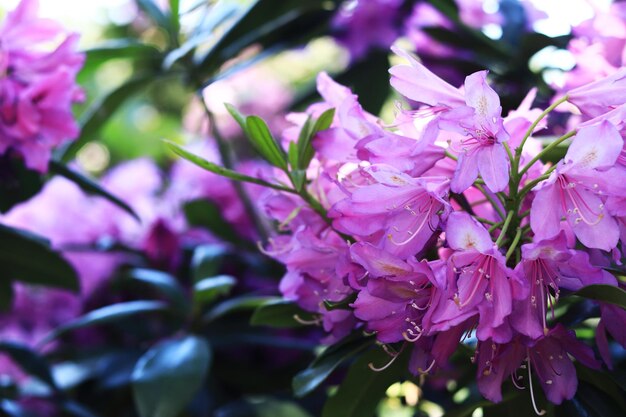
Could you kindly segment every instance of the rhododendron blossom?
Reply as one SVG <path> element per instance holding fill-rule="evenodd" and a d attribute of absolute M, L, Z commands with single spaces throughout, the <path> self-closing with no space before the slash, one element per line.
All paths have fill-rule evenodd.
<path fill-rule="evenodd" d="M 533 380 L 538 381 L 548 400 L 556 404 L 574 396 L 577 385 L 573 359 L 592 368 L 600 366 L 591 348 L 559 322 L 558 305 L 564 296 L 593 284 L 618 286 L 617 278 L 602 267 L 615 259 L 624 217 L 625 169 L 623 164 L 624 130 L 618 111 L 624 105 L 619 74 L 573 91 L 544 111 L 531 107 L 537 91 L 531 90 L 518 109 L 503 118 L 499 95 L 489 84 L 489 75 L 485 70 L 467 76 L 463 88 L 456 88 L 439 78 L 406 52 L 395 50 L 410 63 L 391 67 L 391 84 L 414 108 L 398 107 L 395 122 L 387 125 L 362 109 L 355 95 L 323 73 L 317 79 L 323 101 L 310 106 L 305 113 L 287 116 L 295 125 L 282 135 L 292 148 L 306 117 L 317 117 L 328 108 L 336 108 L 332 124 L 312 139 L 315 152 L 304 191 L 276 191 L 263 202 L 266 212 L 281 223 L 282 234 L 271 238 L 264 251 L 288 267 L 280 288 L 286 298 L 319 317 L 310 323 L 322 325 L 334 342 L 355 329 L 373 333 L 391 357 L 389 364 L 369 364 L 373 370 L 383 372 L 407 347 L 411 352 L 409 370 L 415 374 L 438 373 L 460 342 L 475 348 L 479 391 L 491 401 L 501 401 L 501 386 L 510 377 L 516 387 L 528 386 L 535 411 L 542 414 L 534 395 Z M 582 113 L 593 117 L 570 132 L 542 146 L 540 132 L 547 127 L 546 114 L 567 100 L 579 106 Z M 602 360 L 611 367 L 607 333 L 624 345 L 623 333 L 609 319 L 623 313 L 604 303 L 597 339 Z M 563 159 L 555 163 L 540 163 L 548 151 L 573 138 Z"/>
<path fill-rule="evenodd" d="M 29 168 L 42 172 L 46 172 L 53 148 L 79 136 L 79 128 L 72 114 L 72 104 L 82 100 L 83 93 L 76 83 L 76 75 L 83 65 L 84 55 L 77 52 L 78 35 L 67 32 L 61 25 L 54 21 L 37 17 L 38 0 L 22 0 L 18 7 L 8 15 L 0 30 L 0 135 L 0 155 L 13 150 L 22 157 Z"/>

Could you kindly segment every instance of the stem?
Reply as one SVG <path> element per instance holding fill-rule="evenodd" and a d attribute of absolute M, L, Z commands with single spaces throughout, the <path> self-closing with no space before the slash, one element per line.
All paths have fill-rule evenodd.
<path fill-rule="evenodd" d="M 499 247 L 506 235 L 507 229 L 508 229 L 515 211 L 509 211 L 502 227 L 500 234 L 497 239 L 495 243 L 495 245 Z"/>
<path fill-rule="evenodd" d="M 455 161 L 458 161 L 458 158 L 455 156 L 451 154 L 447 151 L 445 151 L 445 156 Z"/>
<path fill-rule="evenodd" d="M 519 227 L 516 232 L 515 236 L 505 256 L 506 261 L 509 261 L 508 260 L 514 252 L 519 242 L 522 235 L 522 231 Z"/>
<path fill-rule="evenodd" d="M 531 124 L 520 144 L 517 148 L 515 158 L 514 157 L 515 166 L 514 173 L 518 170 L 521 156 L 524 146 L 527 140 L 532 134 L 539 123 L 551 112 L 557 107 L 564 102 L 568 100 L 569 96 L 565 94 L 565 96 L 555 102 L 540 114 L 538 118 Z M 520 178 L 521 176 L 524 174 L 520 174 Z"/>
<path fill-rule="evenodd" d="M 481 185 L 475 183 L 475 187 L 487 198 L 494 208 L 500 217 L 500 218 L 504 219 L 505 217 L 504 213 L 501 208 L 498 201 L 493 199 L 494 198 L 490 195 L 488 193 Z"/>
<path fill-rule="evenodd" d="M 197 90 L 197 95 L 207 116 L 211 135 L 215 140 L 218 146 L 218 150 L 224 167 L 234 171 L 234 159 L 228 142 L 221 136 L 214 115 L 208 107 L 205 101 L 201 90 Z M 247 213 L 250 217 L 259 235 L 260 239 L 267 240 L 268 234 L 265 225 L 258 214 L 243 186 L 239 181 L 231 180 L 233 186 Z"/>
<path fill-rule="evenodd" d="M 528 163 L 525 166 L 519 173 L 520 180 L 523 176 L 532 166 L 536 162 L 550 150 L 554 148 L 566 140 L 576 135 L 578 133 L 574 130 L 562 136 L 550 144 L 539 153 Z"/>
<path fill-rule="evenodd" d="M 476 216 L 475 219 L 482 223 L 485 223 L 491 225 L 497 225 L 501 223 L 502 222 L 497 222 L 489 220 L 488 219 Z"/>
<path fill-rule="evenodd" d="M 551 166 L 546 172 L 539 177 L 531 181 L 524 186 L 520 191 L 518 195 L 519 195 L 520 199 L 521 199 L 538 184 L 543 181 L 548 179 L 549 178 L 551 173 L 556 169 L 556 165 Z"/>

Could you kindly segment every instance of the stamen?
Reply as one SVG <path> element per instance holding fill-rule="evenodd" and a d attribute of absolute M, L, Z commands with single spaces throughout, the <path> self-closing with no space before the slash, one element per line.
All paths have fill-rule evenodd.
<path fill-rule="evenodd" d="M 544 410 L 538 411 L 534 396 L 532 380 L 531 367 L 530 357 L 527 357 L 528 371 L 529 389 L 531 397 L 533 408 L 536 414 L 540 416 L 545 414 L 547 410 Z"/>

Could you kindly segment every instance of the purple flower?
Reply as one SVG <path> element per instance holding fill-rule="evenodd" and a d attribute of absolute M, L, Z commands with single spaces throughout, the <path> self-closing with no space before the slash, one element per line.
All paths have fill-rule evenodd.
<path fill-rule="evenodd" d="M 600 268 L 591 265 L 588 254 L 580 251 L 569 249 L 564 232 L 560 232 L 557 236 L 551 239 L 528 244 L 522 246 L 522 262 L 517 265 L 516 272 L 520 277 L 524 277 L 530 290 L 528 297 L 522 300 L 515 301 L 510 321 L 514 329 L 531 338 L 536 339 L 549 332 L 546 322 L 547 310 L 551 308 L 554 313 L 554 304 L 558 302 L 561 288 L 575 291 L 585 286 L 595 284 L 604 284 L 615 285 L 616 281 L 614 277 Z"/>
<path fill-rule="evenodd" d="M 76 75 L 82 66 L 85 56 L 77 52 L 78 35 L 69 34 L 55 22 L 37 17 L 38 0 L 22 0 L 16 9 L 8 15 L 0 31 L 0 72 L 4 75 L 0 80 L 0 155 L 12 150 L 21 155 L 29 168 L 42 172 L 46 172 L 52 148 L 78 136 L 79 128 L 72 114 L 72 104 L 82 100 L 83 96 L 82 90 L 76 85 Z"/>
<path fill-rule="evenodd" d="M 619 238 L 619 231 L 616 221 L 605 208 L 605 196 L 624 194 L 624 171 L 620 169 L 611 169 L 622 151 L 623 142 L 618 131 L 611 123 L 605 121 L 599 124 L 581 129 L 570 146 L 566 155 L 549 178 L 538 185 L 531 209 L 531 227 L 537 238 L 546 239 L 554 236 L 559 232 L 561 217 L 565 216 L 568 224 L 580 241 L 587 247 L 610 250 L 616 246 Z"/>
<path fill-rule="evenodd" d="M 501 386 L 505 378 L 511 376 L 513 382 L 518 388 L 523 381 L 529 389 L 535 411 L 539 412 L 535 403 L 531 378 L 538 380 L 549 401 L 557 405 L 573 397 L 577 388 L 576 370 L 569 355 L 573 356 L 584 365 L 595 369 L 599 368 L 599 363 L 595 358 L 591 348 L 576 339 L 574 332 L 566 330 L 562 325 L 558 325 L 546 335 L 531 345 L 526 346 L 518 339 L 504 345 L 495 343 L 490 340 L 480 343 L 477 348 L 478 386 L 481 393 L 490 401 L 497 402 L 502 401 Z"/>
<path fill-rule="evenodd" d="M 626 101 L 626 68 L 621 68 L 609 76 L 596 81 L 568 91 L 568 101 L 573 104 L 586 116 L 592 118 L 597 117 L 608 112 L 621 105 Z"/>
<path fill-rule="evenodd" d="M 399 14 L 403 1 L 399 0 L 352 0 L 345 3 L 340 9 L 332 22 L 332 26 L 335 31 L 335 36 L 338 42 L 349 50 L 353 60 L 357 60 L 363 57 L 371 48 L 376 47 L 386 49 L 399 37 Z"/>
<path fill-rule="evenodd" d="M 363 170 L 369 178 L 369 185 L 358 186 L 347 198 L 336 203 L 329 214 L 334 219 L 333 224 L 339 230 L 359 237 L 378 246 L 399 257 L 407 258 L 421 251 L 434 235 L 440 224 L 442 216 L 448 211 L 449 205 L 446 200 L 448 180 L 441 178 L 430 178 L 424 177 L 416 179 L 385 165 L 374 165 Z"/>
<path fill-rule="evenodd" d="M 501 114 L 502 110 L 498 95 L 486 82 L 487 71 L 481 71 L 468 76 L 465 81 L 465 96 L 466 106 L 461 106 L 442 114 L 439 124 L 443 130 L 454 131 L 466 137 L 458 143 L 459 149 L 458 163 L 451 184 L 452 191 L 459 193 L 464 191 L 471 186 L 480 173 L 487 187 L 495 193 L 504 190 L 508 184 L 509 174 L 508 158 L 502 142 L 509 140 L 509 135 L 504 128 Z"/>
<path fill-rule="evenodd" d="M 481 340 L 492 338 L 501 343 L 510 340 L 511 333 L 506 320 L 511 313 L 513 300 L 523 298 L 527 291 L 515 273 L 507 267 L 504 258 L 494 245 L 487 231 L 466 213 L 455 212 L 450 214 L 446 227 L 446 239 L 451 249 L 456 250 L 448 261 L 448 297 L 453 299 L 457 307 L 456 311 L 450 304 L 442 304 L 438 310 L 434 312 L 431 320 L 437 324 L 434 328 L 438 330 L 445 330 L 478 313 L 479 318 L 476 336 Z"/>
<path fill-rule="evenodd" d="M 422 325 L 422 319 L 426 311 L 430 306 L 432 296 L 434 276 L 429 264 L 425 261 L 420 262 L 410 259 L 406 262 L 367 243 L 356 243 L 350 249 L 353 261 L 362 265 L 367 273 L 368 279 L 366 287 L 360 291 L 357 299 L 353 304 L 355 315 L 358 319 L 365 321 L 368 329 L 377 333 L 377 339 L 383 343 L 391 343 L 405 340 L 413 343 L 417 341 L 425 331 Z"/>

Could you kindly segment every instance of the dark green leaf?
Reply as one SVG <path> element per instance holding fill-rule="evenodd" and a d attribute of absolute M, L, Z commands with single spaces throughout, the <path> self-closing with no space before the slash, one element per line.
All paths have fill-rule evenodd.
<path fill-rule="evenodd" d="M 253 310 L 270 300 L 277 300 L 277 297 L 265 296 L 240 296 L 242 297 L 233 298 L 216 305 L 216 306 L 207 312 L 203 319 L 204 322 L 209 322 L 229 314 L 237 312 Z"/>
<path fill-rule="evenodd" d="M 147 86 L 157 78 L 153 73 L 149 75 L 139 76 L 127 81 L 91 105 L 80 118 L 81 132 L 80 136 L 63 150 L 61 161 L 66 163 L 73 159 L 78 150 L 86 143 L 93 140 L 97 140 L 96 135 L 102 127 L 122 104 L 131 96 Z"/>
<path fill-rule="evenodd" d="M 378 114 L 391 92 L 389 82 L 388 67 L 389 69 L 388 53 L 385 51 L 374 51 L 365 60 L 358 62 L 350 67 L 347 71 L 336 77 L 337 82 L 346 85 L 351 88 L 354 93 L 358 95 L 359 101 L 363 108 L 373 114 Z"/>
<path fill-rule="evenodd" d="M 210 367 L 212 354 L 209 346 L 206 340 L 193 336 L 188 336 L 182 339 L 166 341 L 159 344 L 150 349 L 137 363 L 132 375 L 134 398 L 138 413 L 142 417 L 175 417 L 179 415 L 202 385 Z"/>
<path fill-rule="evenodd" d="M 246 119 L 246 131 L 251 142 L 257 150 L 268 162 L 284 171 L 287 171 L 287 162 L 285 152 L 276 141 L 271 134 L 267 125 L 264 120 L 256 116 L 248 116 Z"/>
<path fill-rule="evenodd" d="M 180 30 L 180 0 L 169 0 L 170 12 L 170 25 L 173 35 L 177 35 Z"/>
<path fill-rule="evenodd" d="M 96 67 L 105 62 L 111 59 L 116 59 L 127 58 L 136 60 L 141 59 L 151 59 L 158 58 L 160 53 L 154 46 L 143 43 L 136 40 L 128 39 L 118 39 L 110 40 L 95 46 L 85 51 L 87 57 L 86 64 L 87 67 Z"/>
<path fill-rule="evenodd" d="M 0 213 L 6 212 L 17 204 L 29 199 L 38 193 L 41 189 L 43 185 L 42 175 L 38 171 L 31 170 L 26 167 L 22 158 L 15 156 L 10 152 L 0 157 Z"/>
<path fill-rule="evenodd" d="M 299 163 L 298 146 L 294 141 L 289 143 L 288 155 L 289 163 L 291 167 L 289 173 L 292 183 L 294 187 L 297 191 L 302 191 L 306 177 L 306 172 L 298 168 L 300 164 Z"/>
<path fill-rule="evenodd" d="M 49 385 L 51 388 L 56 389 L 57 387 L 49 368 L 48 364 L 45 359 L 28 347 L 11 342 L 0 342 L 0 351 L 5 353 L 27 373 L 35 377 Z"/>
<path fill-rule="evenodd" d="M 175 278 L 169 274 L 160 271 L 145 269 L 132 269 L 126 273 L 127 278 L 149 285 L 168 298 L 179 312 L 185 313 L 190 309 L 190 305 L 185 294 L 184 290 Z"/>
<path fill-rule="evenodd" d="M 317 35 L 324 33 L 325 25 L 333 14 L 332 7 L 339 1 L 316 1 L 286 0 L 279 2 L 272 0 L 254 0 L 246 6 L 241 7 L 238 13 L 227 23 L 222 36 L 207 50 L 202 50 L 202 54 L 197 54 L 194 60 L 197 65 L 198 72 L 203 75 L 215 73 L 222 63 L 238 54 L 247 47 L 254 44 L 262 46 L 265 50 L 298 45 Z"/>
<path fill-rule="evenodd" d="M 229 404 L 220 408 L 215 412 L 214 417 L 310 417 L 310 414 L 293 402 L 267 399 L 269 400 L 240 402 Z"/>
<path fill-rule="evenodd" d="M 0 277 L 0 313 L 9 311 L 12 307 L 13 293 L 13 286 L 11 281 L 6 277 Z"/>
<path fill-rule="evenodd" d="M 122 209 L 139 221 L 140 219 L 136 212 L 126 203 L 102 187 L 95 181 L 82 174 L 71 169 L 60 162 L 52 160 L 50 163 L 50 171 L 63 177 L 73 182 L 77 185 L 84 191 L 91 194 L 100 196 L 108 200 Z"/>
<path fill-rule="evenodd" d="M 251 242 L 247 241 L 239 236 L 239 234 L 229 222 L 223 217 L 222 210 L 213 202 L 203 199 L 198 199 L 185 204 L 183 208 L 188 224 L 191 226 L 204 228 L 223 241 L 230 242 L 236 245 L 250 248 L 254 248 Z"/>
<path fill-rule="evenodd" d="M 209 304 L 219 297 L 228 294 L 237 281 L 234 277 L 225 275 L 215 276 L 216 277 L 205 278 L 197 282 L 194 286 L 194 301 L 205 304 Z"/>
<path fill-rule="evenodd" d="M 626 410 L 626 392 L 612 379 L 611 375 L 607 372 L 595 370 L 586 367 L 577 362 L 575 363 L 576 369 L 576 373 L 579 380 L 584 381 L 592 385 L 609 396 L 620 406 L 622 410 Z"/>
<path fill-rule="evenodd" d="M 329 129 L 334 119 L 335 113 L 335 109 L 331 108 L 322 113 L 315 123 L 313 130 L 314 133 Z"/>
<path fill-rule="evenodd" d="M 626 309 L 626 292 L 617 286 L 599 284 L 587 286 L 573 293 L 582 297 L 598 301 L 610 303 Z"/>
<path fill-rule="evenodd" d="M 301 321 L 310 321 L 314 320 L 314 316 L 310 313 L 306 312 L 294 303 L 286 300 L 271 300 L 258 307 L 254 312 L 249 323 L 255 325 L 260 325 L 281 328 L 290 328 L 299 327 L 303 325 Z M 297 321 L 296 316 L 301 320 Z"/>
<path fill-rule="evenodd" d="M 337 302 L 331 302 L 327 300 L 324 300 L 324 306 L 328 311 L 337 310 L 351 310 L 350 304 L 356 301 L 357 294 L 353 294 L 348 296 L 344 299 Z"/>
<path fill-rule="evenodd" d="M 155 2 L 154 0 L 136 0 L 137 3 L 142 10 L 158 25 L 165 29 L 169 29 L 170 21 Z"/>
<path fill-rule="evenodd" d="M 175 143 L 168 141 L 164 141 L 165 143 L 173 152 L 187 160 L 204 169 L 214 173 L 234 180 L 252 183 L 283 191 L 292 192 L 294 191 L 287 187 L 267 182 L 258 178 L 250 177 L 217 165 L 187 151 Z"/>
<path fill-rule="evenodd" d="M 365 349 L 374 342 L 371 338 L 356 337 L 348 337 L 340 342 L 329 347 L 316 358 L 310 366 L 296 375 L 293 380 L 293 389 L 296 396 L 301 397 L 306 395 L 311 392 L 324 382 L 339 365 L 353 357 Z"/>
<path fill-rule="evenodd" d="M 78 291 L 79 283 L 77 275 L 71 265 L 56 252 L 51 249 L 44 239 L 28 232 L 0 225 L 0 270 L 4 276 L 32 284 L 49 286 Z"/>
<path fill-rule="evenodd" d="M 87 327 L 112 323 L 142 314 L 168 311 L 169 307 L 166 303 L 158 301 L 139 300 L 141 301 L 134 301 L 124 302 L 103 307 L 92 311 L 80 317 L 66 323 L 60 326 L 54 330 L 43 339 L 42 345 L 70 331 Z"/>
<path fill-rule="evenodd" d="M 378 372 L 370 369 L 369 364 L 381 365 L 388 362 L 392 359 L 380 348 L 370 351 L 361 356 L 350 368 L 347 375 L 334 395 L 327 400 L 322 411 L 322 417 L 333 417 L 337 416 L 348 417 L 370 417 L 374 416 L 379 402 L 385 395 L 386 390 L 394 383 L 402 379 L 407 369 L 407 359 L 408 355 L 404 354 L 383 371 Z"/>
<path fill-rule="evenodd" d="M 224 246 L 219 244 L 211 245 L 207 244 L 196 247 L 193 254 L 191 264 L 194 282 L 196 282 L 204 278 L 218 275 L 227 252 Z"/>

